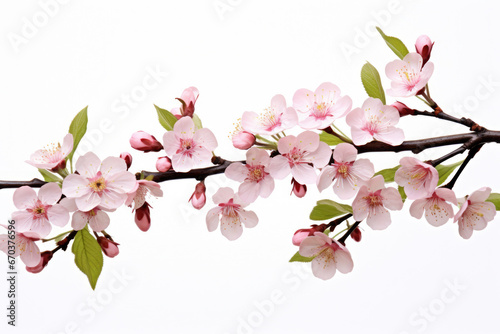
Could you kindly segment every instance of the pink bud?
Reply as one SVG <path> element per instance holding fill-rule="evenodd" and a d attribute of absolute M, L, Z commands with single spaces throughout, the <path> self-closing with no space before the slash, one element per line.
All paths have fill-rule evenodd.
<path fill-rule="evenodd" d="M 127 170 L 129 169 L 132 163 L 132 158 L 131 154 L 127 152 L 124 152 L 120 154 L 120 158 L 124 160 L 125 161 L 127 166 Z"/>
<path fill-rule="evenodd" d="M 40 262 L 35 266 L 33 267 L 26 267 L 26 269 L 28 272 L 35 273 L 40 273 L 47 265 L 53 256 L 53 252 L 51 251 L 45 251 L 40 254 L 41 256 Z"/>
<path fill-rule="evenodd" d="M 398 101 L 394 103 L 393 102 L 392 107 L 395 107 L 398 111 L 401 117 L 414 114 L 414 110 L 406 106 L 404 103 Z"/>
<path fill-rule="evenodd" d="M 300 198 L 304 197 L 307 191 L 307 186 L 299 183 L 293 178 L 291 183 L 293 184 L 292 191 L 298 198 Z"/>
<path fill-rule="evenodd" d="M 150 151 L 158 152 L 164 148 L 161 143 L 157 141 L 155 137 L 143 131 L 138 131 L 133 134 L 130 139 L 130 143 L 131 147 L 137 150 L 145 152 L 152 152 Z"/>
<path fill-rule="evenodd" d="M 434 43 L 431 40 L 427 35 L 421 35 L 417 40 L 415 46 L 417 53 L 418 53 L 422 56 L 423 60 L 423 65 L 429 60 L 432 48 Z"/>
<path fill-rule="evenodd" d="M 350 234 L 351 238 L 357 242 L 360 242 L 362 237 L 362 235 L 361 231 L 358 226 L 354 231 Z"/>
<path fill-rule="evenodd" d="M 184 116 L 193 117 L 193 116 L 195 109 L 195 104 L 197 100 L 199 95 L 199 90 L 195 87 L 190 87 L 185 89 L 178 100 L 182 103 L 181 112 L 182 116 Z"/>
<path fill-rule="evenodd" d="M 104 254 L 109 257 L 112 258 L 118 255 L 119 254 L 119 250 L 118 246 L 119 244 L 104 237 L 99 236 L 98 238 L 97 236 L 97 240 Z"/>
<path fill-rule="evenodd" d="M 148 231 L 151 225 L 151 221 L 150 214 L 149 205 L 146 201 L 140 208 L 136 209 L 135 214 L 135 222 L 139 229 L 144 232 Z"/>
<path fill-rule="evenodd" d="M 245 150 L 246 150 L 253 146 L 256 140 L 256 137 L 252 134 L 248 132 L 244 131 L 242 131 L 237 133 L 232 136 L 232 142 L 234 147 L 238 149 Z"/>
<path fill-rule="evenodd" d="M 166 157 L 159 157 L 157 160 L 156 165 L 156 169 L 160 172 L 166 172 L 171 169 L 172 163 L 171 165 L 171 161 L 168 157 L 164 156 Z"/>
<path fill-rule="evenodd" d="M 189 200 L 193 206 L 194 208 L 199 210 L 204 207 L 204 206 L 206 202 L 206 193 L 205 195 L 206 188 L 203 181 L 201 181 L 196 185 L 195 190 Z"/>
<path fill-rule="evenodd" d="M 298 246 L 300 246 L 301 243 L 306 237 L 314 235 L 315 232 L 317 232 L 315 229 L 311 228 L 309 229 L 300 229 L 295 232 L 293 237 L 292 240 L 293 245 Z"/>

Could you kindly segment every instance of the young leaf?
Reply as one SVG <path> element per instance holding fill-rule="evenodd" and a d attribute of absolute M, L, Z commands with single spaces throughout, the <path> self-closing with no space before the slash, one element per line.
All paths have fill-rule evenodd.
<path fill-rule="evenodd" d="M 495 206 L 497 211 L 500 211 L 500 194 L 498 193 L 491 193 L 487 200 L 486 201 L 493 203 Z"/>
<path fill-rule="evenodd" d="M 288 261 L 291 262 L 310 262 L 315 258 L 313 257 L 304 257 L 300 255 L 298 251 L 292 256 L 292 258 Z"/>
<path fill-rule="evenodd" d="M 380 171 L 375 173 L 374 176 L 381 175 L 384 177 L 385 183 L 394 182 L 394 177 L 396 172 L 401 166 L 399 165 L 392 168 L 380 170 Z"/>
<path fill-rule="evenodd" d="M 313 209 L 310 215 L 310 219 L 315 221 L 322 220 L 327 220 L 348 213 L 352 213 L 352 207 L 348 205 L 342 204 L 329 200 L 319 200 L 317 204 Z"/>
<path fill-rule="evenodd" d="M 96 284 L 103 267 L 103 255 L 100 246 L 97 241 L 89 232 L 87 226 L 85 228 L 79 231 L 76 235 L 73 242 L 72 251 L 75 255 L 75 262 L 78 268 L 87 276 L 93 290 L 95 290 Z"/>
<path fill-rule="evenodd" d="M 69 129 L 69 133 L 73 135 L 73 149 L 68 156 L 68 160 L 71 162 L 74 154 L 82 138 L 85 134 L 87 130 L 88 117 L 87 112 L 87 107 L 83 108 L 74 118 L 71 123 Z"/>
<path fill-rule="evenodd" d="M 199 129 L 203 128 L 201 120 L 197 114 L 194 114 L 193 117 L 193 121 L 197 129 Z"/>
<path fill-rule="evenodd" d="M 436 170 L 438 171 L 439 175 L 439 177 L 438 186 L 445 182 L 446 180 L 455 169 L 463 163 L 463 160 L 456 163 L 449 165 L 440 165 L 436 166 Z"/>
<path fill-rule="evenodd" d="M 58 176 L 44 169 L 40 169 L 40 167 L 38 170 L 43 177 L 46 182 L 62 182 L 62 179 Z"/>
<path fill-rule="evenodd" d="M 385 93 L 381 81 L 379 73 L 375 67 L 368 62 L 362 67 L 361 73 L 361 77 L 363 85 L 368 95 L 371 97 L 380 99 L 384 105 L 386 104 Z"/>
<path fill-rule="evenodd" d="M 401 59 L 403 59 L 409 52 L 407 48 L 401 40 L 395 37 L 388 36 L 378 27 L 376 27 L 376 28 L 383 38 L 391 50 Z"/>
<path fill-rule="evenodd" d="M 323 131 L 320 134 L 320 141 L 324 142 L 328 145 L 331 146 L 335 146 L 339 144 L 344 142 L 339 138 L 333 135 Z"/>
<path fill-rule="evenodd" d="M 172 131 L 175 123 L 176 123 L 177 119 L 174 115 L 167 110 L 158 107 L 158 106 L 154 105 L 156 109 L 158 116 L 159 121 L 162 126 L 168 131 Z"/>

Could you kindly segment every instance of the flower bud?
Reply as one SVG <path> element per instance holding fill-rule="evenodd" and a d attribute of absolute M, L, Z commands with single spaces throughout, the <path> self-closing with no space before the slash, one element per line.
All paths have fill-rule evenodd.
<path fill-rule="evenodd" d="M 293 178 L 291 183 L 293 184 L 292 191 L 298 198 L 300 198 L 304 197 L 307 191 L 307 186 L 299 183 Z"/>
<path fill-rule="evenodd" d="M 151 225 L 151 221 L 150 214 L 149 205 L 146 201 L 140 208 L 136 209 L 135 214 L 135 222 L 139 229 L 144 232 L 148 231 Z"/>
<path fill-rule="evenodd" d="M 350 234 L 351 238 L 357 242 L 360 242 L 362 238 L 362 233 L 358 226 L 354 231 Z"/>
<path fill-rule="evenodd" d="M 300 229 L 295 232 L 292 238 L 292 241 L 293 245 L 298 246 L 300 246 L 301 242 L 306 238 L 309 236 L 313 236 L 316 231 L 315 229 L 311 228 L 309 229 Z"/>
<path fill-rule="evenodd" d="M 421 55 L 423 60 L 423 65 L 429 60 L 432 48 L 434 43 L 433 43 L 427 35 L 421 35 L 417 40 L 415 46 L 417 53 Z"/>
<path fill-rule="evenodd" d="M 238 133 L 237 133 L 232 136 L 232 142 L 234 147 L 241 150 L 246 150 L 250 148 L 255 144 L 256 138 L 254 135 L 246 131 L 242 131 Z"/>
<path fill-rule="evenodd" d="M 131 166 L 132 162 L 132 158 L 131 154 L 127 152 L 124 152 L 120 154 L 120 158 L 124 160 L 127 166 L 127 171 Z"/>
<path fill-rule="evenodd" d="M 404 103 L 398 101 L 394 103 L 391 106 L 397 109 L 401 117 L 414 114 L 414 110 L 406 106 Z"/>
<path fill-rule="evenodd" d="M 106 237 L 99 236 L 98 238 L 97 236 L 97 240 L 104 254 L 109 257 L 112 258 L 118 255 L 119 254 L 119 250 L 118 246 L 119 244 L 106 238 Z"/>
<path fill-rule="evenodd" d="M 206 188 L 203 181 L 201 181 L 196 185 L 195 190 L 192 195 L 188 201 L 190 201 L 194 208 L 200 210 L 205 205 L 206 201 L 206 193 L 205 195 Z"/>
<path fill-rule="evenodd" d="M 165 156 L 166 157 L 159 157 L 157 160 L 156 165 L 156 169 L 160 172 L 166 172 L 171 169 L 172 164 L 170 159 L 169 158 Z"/>
<path fill-rule="evenodd" d="M 130 143 L 131 147 L 137 150 L 145 152 L 152 152 L 150 151 L 158 152 L 164 148 L 161 143 L 157 141 L 155 137 L 143 131 L 138 131 L 133 134 L 130 139 Z"/>
<path fill-rule="evenodd" d="M 33 267 L 28 267 L 27 265 L 26 269 L 28 272 L 35 273 L 40 273 L 47 265 L 53 256 L 53 252 L 51 251 L 46 251 L 42 253 L 41 252 L 41 257 L 40 261 L 37 265 Z"/>
<path fill-rule="evenodd" d="M 178 100 L 182 103 L 182 105 L 180 109 L 182 117 L 183 116 L 187 116 L 192 118 L 194 114 L 195 108 L 195 104 L 197 100 L 199 95 L 199 90 L 195 87 L 190 87 L 185 89 Z"/>

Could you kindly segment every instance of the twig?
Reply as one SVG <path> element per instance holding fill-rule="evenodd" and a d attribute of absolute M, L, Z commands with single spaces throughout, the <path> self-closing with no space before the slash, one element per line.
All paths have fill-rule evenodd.
<path fill-rule="evenodd" d="M 481 148 L 483 144 L 476 146 L 470 150 L 466 158 L 448 184 L 445 185 L 444 188 L 452 189 L 454 185 L 463 171 L 467 165 Z"/>

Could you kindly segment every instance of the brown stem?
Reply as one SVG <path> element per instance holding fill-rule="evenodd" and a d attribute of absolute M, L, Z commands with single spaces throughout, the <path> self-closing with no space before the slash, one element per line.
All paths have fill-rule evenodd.
<path fill-rule="evenodd" d="M 339 239 L 338 238 L 338 242 L 344 245 L 346 240 L 349 236 L 358 226 L 361 222 L 360 221 L 356 221 L 343 236 Z"/>

